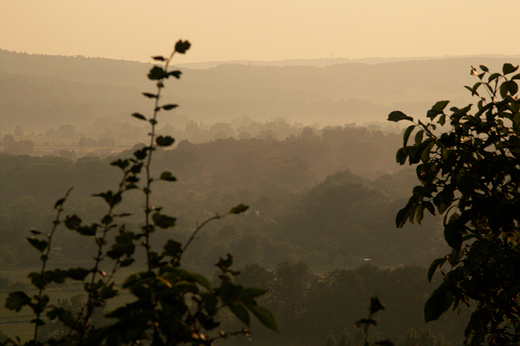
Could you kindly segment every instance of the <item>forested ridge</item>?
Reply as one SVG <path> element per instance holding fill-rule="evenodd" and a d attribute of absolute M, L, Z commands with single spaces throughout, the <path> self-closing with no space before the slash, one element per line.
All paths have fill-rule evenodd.
<path fill-rule="evenodd" d="M 161 150 L 156 153 L 156 172 L 169 167 L 178 180 L 175 185 L 158 190 L 155 195 L 180 221 L 175 231 L 181 234 L 206 215 L 224 210 L 234 203 L 247 203 L 251 208 L 248 214 L 207 229 L 199 241 L 205 255 L 187 256 L 196 265 L 210 265 L 215 252 L 227 247 L 242 263 L 260 263 L 272 268 L 280 261 L 304 261 L 313 267 L 329 270 L 336 267 L 357 266 L 366 258 L 379 265 L 421 264 L 426 265 L 441 248 L 441 236 L 434 224 L 420 228 L 395 230 L 391 224 L 396 211 L 410 187 L 411 172 L 406 170 L 382 174 L 396 167 L 390 153 L 398 141 L 398 135 L 387 135 L 361 127 L 326 128 L 317 136 L 310 127 L 300 135 L 281 141 L 269 139 L 224 139 L 196 144 L 182 140 L 173 150 Z M 1 160 L 2 231 L 9 240 L 9 251 L 4 252 L 4 263 L 14 265 L 21 262 L 30 263 L 30 257 L 14 255 L 26 247 L 23 230 L 42 227 L 48 220 L 45 210 L 50 210 L 57 193 L 74 186 L 70 207 L 94 217 L 97 203 L 88 196 L 93 191 L 107 189 L 117 178 L 117 171 L 106 167 L 109 159 L 87 157 L 72 161 L 57 157 L 4 156 Z M 64 238 L 62 255 L 79 253 Z M 30 218 L 18 216 L 28 210 L 34 210 Z M 410 246 L 416 242 L 425 246 Z M 348 166 L 355 167 L 355 174 Z"/>
<path fill-rule="evenodd" d="M 274 118 L 283 118 L 290 122 L 318 123 L 322 126 L 355 123 L 385 122 L 387 110 L 397 108 L 419 113 L 439 99 L 448 99 L 465 103 L 469 98 L 461 86 L 469 82 L 467 66 L 484 63 L 490 67 L 499 66 L 503 59 L 496 57 L 449 57 L 451 58 L 416 61 L 381 62 L 376 64 L 346 62 L 323 67 L 309 66 L 265 66 L 234 64 L 223 64 L 207 69 L 182 69 L 185 77 L 164 93 L 168 97 L 174 97 L 182 106 L 175 112 L 175 116 L 165 120 L 163 124 L 171 124 L 181 127 L 189 120 L 208 123 L 229 122 L 244 115 L 259 121 L 267 121 Z M 133 111 L 146 109 L 146 101 L 138 97 L 148 86 L 141 77 L 151 65 L 143 63 L 96 58 L 34 55 L 0 50 L 0 120 L 4 123 L 5 131 L 10 131 L 20 124 L 28 131 L 40 131 L 70 123 L 83 131 L 98 118 L 109 117 L 113 121 L 128 122 L 127 114 Z"/>

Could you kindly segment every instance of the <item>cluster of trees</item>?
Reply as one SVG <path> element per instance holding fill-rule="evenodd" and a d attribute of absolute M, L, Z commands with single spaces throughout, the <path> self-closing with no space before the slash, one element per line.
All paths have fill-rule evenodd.
<path fill-rule="evenodd" d="M 179 219 L 174 236 L 186 239 L 192 226 L 202 219 L 216 212 L 223 213 L 231 204 L 246 203 L 252 208 L 247 214 L 205 229 L 204 236 L 196 239 L 202 251 L 195 253 L 187 252 L 185 262 L 201 268 L 211 268 L 214 256 L 223 249 L 232 253 L 243 263 L 257 262 L 271 268 L 281 261 L 305 261 L 314 268 L 329 270 L 338 267 L 358 266 L 368 259 L 379 265 L 426 264 L 444 251 L 439 223 L 432 221 L 422 227 L 412 226 L 396 231 L 392 225 L 393 218 L 412 185 L 413 171 L 406 170 L 369 179 L 345 170 L 321 178 L 328 170 L 333 171 L 339 164 L 341 147 L 360 146 L 382 134 L 361 128 L 340 127 L 327 129 L 318 137 L 312 131 L 281 141 L 253 139 L 245 140 L 228 139 L 196 144 L 185 141 L 180 142 L 173 150 L 156 150 L 155 155 L 155 172 L 170 168 L 179 181 L 173 187 L 166 186 L 155 192 L 155 197 Z M 99 212 L 100 204 L 90 196 L 91 191 L 106 189 L 117 182 L 117 171 L 106 167 L 108 160 L 89 157 L 81 158 L 74 162 L 57 157 L 26 157 L 3 155 L 0 168 L 0 201 L 3 221 L 0 225 L 8 250 L 1 253 L 4 263 L 23 265 L 31 263 L 33 257 L 26 254 L 23 230 L 43 227 L 52 215 L 51 206 L 57 192 L 66 191 L 69 186 L 75 186 L 74 192 L 69 200 L 69 208 L 91 220 Z M 84 245 L 74 240 L 68 233 L 55 241 L 62 247 L 60 254 L 65 259 L 77 258 L 78 248 Z M 140 208 L 138 196 L 129 194 L 125 202 L 129 208 Z M 372 145 L 383 149 L 385 142 L 381 139 Z M 173 235 L 166 232 L 157 239 L 166 239 Z M 129 156 L 129 152 L 122 152 L 121 157 Z M 31 211 L 29 217 L 22 212 Z"/>
<path fill-rule="evenodd" d="M 255 341 L 259 343 L 312 345 L 324 344 L 329 336 L 337 340 L 349 335 L 352 341 L 360 334 L 354 323 L 367 313 L 369 299 L 376 294 L 386 307 L 385 311 L 380 313 L 376 330 L 378 339 L 389 339 L 401 345 L 411 335 L 430 334 L 434 342 L 431 346 L 445 346 L 458 344 L 462 338 L 461 331 L 467 322 L 469 315 L 466 311 L 462 315 L 452 314 L 433 324 L 426 326 L 422 314 L 424 304 L 431 291 L 431 285 L 425 280 L 426 268 L 417 266 L 405 266 L 392 269 L 386 269 L 367 264 L 354 269 L 338 269 L 317 275 L 304 262 L 280 262 L 271 271 L 258 264 L 245 265 L 236 281 L 244 285 L 265 288 L 270 292 L 258 300 L 274 313 L 281 331 L 280 336 L 267 333 L 262 329 L 255 330 Z M 441 278 L 437 278 L 435 283 L 439 283 Z"/>
<path fill-rule="evenodd" d="M 16 141 L 14 136 L 10 133 L 5 134 L 2 142 L 4 149 L 4 153 L 16 155 L 26 155 L 34 153 L 34 143 L 30 140 L 25 140 L 21 139 Z"/>

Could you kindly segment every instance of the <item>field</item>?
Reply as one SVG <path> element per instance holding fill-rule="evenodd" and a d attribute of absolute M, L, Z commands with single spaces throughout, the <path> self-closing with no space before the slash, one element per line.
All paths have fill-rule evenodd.
<path fill-rule="evenodd" d="M 17 336 L 23 341 L 27 341 L 33 336 L 34 330 L 34 325 L 30 324 L 30 320 L 34 318 L 34 316 L 29 308 L 25 307 L 18 313 L 5 308 L 4 305 L 10 291 L 23 290 L 30 296 L 36 295 L 37 291 L 30 286 L 27 274 L 32 271 L 39 271 L 40 269 L 35 268 L 31 269 L 11 271 L 0 271 L 0 276 L 9 278 L 12 283 L 18 283 L 24 286 L 22 289 L 17 288 L 0 291 L 0 332 L 13 338 Z M 79 294 L 84 294 L 82 287 L 82 283 L 72 283 L 51 287 L 44 292 L 50 297 L 51 304 L 55 303 L 60 299 L 68 299 Z M 126 292 L 111 300 L 107 309 L 111 310 L 132 300 L 131 295 Z M 122 271 L 116 275 L 116 282 L 121 282 L 132 272 L 128 270 Z"/>

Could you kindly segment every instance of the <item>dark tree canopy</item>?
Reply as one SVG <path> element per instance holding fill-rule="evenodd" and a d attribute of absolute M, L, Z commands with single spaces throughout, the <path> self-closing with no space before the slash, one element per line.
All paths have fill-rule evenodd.
<path fill-rule="evenodd" d="M 425 318 L 427 322 L 437 319 L 450 308 L 456 309 L 465 305 L 475 309 L 465 331 L 466 345 L 518 345 L 520 341 L 520 105 L 517 82 L 520 78 L 520 74 L 514 74 L 519 67 L 504 63 L 502 73 L 490 73 L 486 66 L 481 65 L 478 70 L 472 67 L 471 74 L 477 76 L 478 82 L 466 89 L 479 99 L 476 108 L 471 104 L 463 108 L 451 107 L 448 113 L 445 109 L 450 101 L 438 101 L 427 113 L 428 121 L 424 123 L 397 111 L 390 113 L 389 121 L 409 121 L 413 123 L 404 132 L 403 147 L 397 151 L 397 161 L 401 164 L 415 165 L 420 184 L 413 189 L 413 194 L 404 208 L 397 213 L 396 224 L 401 228 L 406 222 L 421 221 L 425 210 L 431 213 L 444 215 L 444 237 L 453 252 L 431 263 L 428 275 L 430 280 L 437 269 L 441 269 L 444 278 L 442 284 L 435 290 L 425 306 Z M 448 270 L 442 268 L 446 261 L 449 266 Z"/>

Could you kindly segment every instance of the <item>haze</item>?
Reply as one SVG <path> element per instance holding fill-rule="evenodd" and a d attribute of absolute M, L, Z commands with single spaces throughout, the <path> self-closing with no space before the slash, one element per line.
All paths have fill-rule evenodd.
<path fill-rule="evenodd" d="M 190 40 L 193 44 L 190 54 L 177 61 L 181 63 L 210 61 L 311 59 L 340 57 L 353 59 L 375 57 L 409 57 L 499 54 L 513 55 L 520 53 L 518 42 L 520 2 L 516 0 L 488 1 L 481 0 L 433 1 L 394 0 L 390 1 L 362 0 L 351 1 L 271 0 L 172 1 L 158 0 L 152 2 L 112 0 L 108 1 L 96 0 L 86 1 L 52 0 L 47 1 L 27 0 L 22 1 L 0 0 L 0 48 L 12 51 L 54 55 L 78 55 L 140 61 L 148 61 L 150 55 L 169 52 L 169 44 L 181 38 Z"/>

